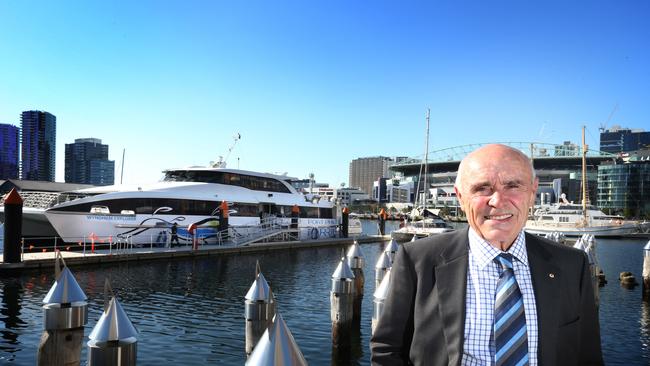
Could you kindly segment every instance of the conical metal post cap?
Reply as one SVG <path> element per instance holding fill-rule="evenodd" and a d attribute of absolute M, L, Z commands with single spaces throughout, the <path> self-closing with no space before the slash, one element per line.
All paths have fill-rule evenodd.
<path fill-rule="evenodd" d="M 346 259 L 347 258 L 341 258 L 341 259 L 333 274 L 332 275 L 332 279 L 335 280 L 354 279 L 355 277 Z"/>
<path fill-rule="evenodd" d="M 379 286 L 375 291 L 373 295 L 374 299 L 377 300 L 382 300 L 386 299 L 388 292 L 388 291 L 390 284 L 391 271 L 392 270 L 388 269 L 381 282 Z"/>
<path fill-rule="evenodd" d="M 129 338 L 136 338 L 137 332 L 120 304 L 114 296 L 90 334 L 89 339 L 99 342 L 118 341 L 125 340 Z"/>
<path fill-rule="evenodd" d="M 255 366 L 308 365 L 303 355 L 280 314 L 276 314 L 273 323 L 262 336 L 247 361 L 245 365 Z"/>
<path fill-rule="evenodd" d="M 53 285 L 43 300 L 43 304 L 65 304 L 69 303 L 82 302 L 86 301 L 87 297 L 79 285 L 74 276 L 68 268 L 64 267 Z"/>
<path fill-rule="evenodd" d="M 379 256 L 377 262 L 375 266 L 376 269 L 386 269 L 390 268 L 392 264 L 389 256 L 387 252 L 383 251 Z"/>
<path fill-rule="evenodd" d="M 365 259 L 362 252 L 360 247 L 356 239 L 349 249 L 346 256 L 349 264 L 350 268 L 355 269 L 363 269 Z"/>
<path fill-rule="evenodd" d="M 396 253 L 398 251 L 399 247 L 399 246 L 396 240 L 395 239 L 391 239 L 391 240 L 386 246 L 384 250 L 386 252 L 392 253 Z"/>
<path fill-rule="evenodd" d="M 245 299 L 254 302 L 258 301 L 271 302 L 271 291 L 267 281 L 261 272 L 260 272 L 245 296 Z"/>

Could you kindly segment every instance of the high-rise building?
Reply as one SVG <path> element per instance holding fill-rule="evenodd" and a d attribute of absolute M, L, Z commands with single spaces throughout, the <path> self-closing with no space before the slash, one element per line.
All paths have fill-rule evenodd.
<path fill-rule="evenodd" d="M 598 182 L 597 205 L 600 208 L 611 214 L 620 214 L 626 217 L 642 218 L 646 218 L 650 217 L 650 150 L 645 150 L 633 158 L 621 163 L 606 162 L 598 166 Z"/>
<path fill-rule="evenodd" d="M 366 193 L 370 195 L 373 191 L 373 183 L 380 178 L 386 178 L 390 177 L 388 169 L 392 162 L 392 159 L 388 157 L 379 156 L 377 157 L 370 157 L 354 159 L 349 165 L 349 187 L 358 187 Z"/>
<path fill-rule="evenodd" d="M 20 172 L 21 179 L 47 181 L 55 181 L 55 156 L 56 134 L 56 117 L 48 112 L 31 110 L 22 112 L 21 119 L 22 143 L 21 152 L 22 150 Z"/>
<path fill-rule="evenodd" d="M 650 133 L 640 129 L 634 129 L 622 128 L 616 125 L 611 128 L 600 132 L 600 150 L 611 153 L 628 152 L 650 148 Z"/>
<path fill-rule="evenodd" d="M 75 139 L 75 143 L 65 144 L 65 182 L 98 185 L 110 185 L 114 184 L 114 161 L 108 160 L 108 145 L 102 144 L 101 139 L 91 138 L 84 138 L 80 139 Z"/>
<path fill-rule="evenodd" d="M 0 179 L 17 179 L 19 176 L 19 128 L 16 126 L 8 124 L 0 124 Z"/>

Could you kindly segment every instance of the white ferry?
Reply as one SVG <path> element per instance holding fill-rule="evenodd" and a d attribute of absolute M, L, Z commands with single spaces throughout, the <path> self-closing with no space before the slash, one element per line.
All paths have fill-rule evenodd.
<path fill-rule="evenodd" d="M 229 206 L 229 238 L 249 236 L 258 232 L 265 222 L 272 234 L 273 229 L 290 228 L 293 207 L 297 206 L 299 210 L 297 238 L 301 240 L 334 237 L 338 234 L 334 203 L 317 197 L 300 193 L 289 183 L 290 177 L 235 169 L 204 167 L 189 167 L 191 168 L 167 170 L 162 182 L 134 187 L 116 186 L 95 187 L 74 192 L 86 196 L 57 204 L 46 210 L 45 215 L 62 239 L 67 242 L 75 242 L 93 240 L 110 241 L 123 240 L 133 244 L 170 243 L 172 226 L 175 222 L 179 242 L 188 242 L 197 237 L 204 243 L 217 243 L 222 236 L 218 231 L 221 214 L 219 207 L 224 200 Z"/>

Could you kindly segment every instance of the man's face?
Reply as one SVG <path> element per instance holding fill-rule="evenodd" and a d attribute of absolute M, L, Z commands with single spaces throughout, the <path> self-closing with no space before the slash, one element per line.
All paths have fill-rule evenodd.
<path fill-rule="evenodd" d="M 456 187 L 457 196 L 466 215 L 470 226 L 482 237 L 495 247 L 505 251 L 511 245 L 526 222 L 529 208 L 534 203 L 535 193 L 537 189 L 537 180 L 533 181 L 529 163 L 521 156 L 502 146 L 496 145 L 491 145 L 474 152 L 466 158 L 461 176 L 460 187 Z"/>

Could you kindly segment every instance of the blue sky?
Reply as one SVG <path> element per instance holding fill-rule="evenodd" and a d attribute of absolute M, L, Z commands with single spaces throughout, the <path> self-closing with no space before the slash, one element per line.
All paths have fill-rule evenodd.
<path fill-rule="evenodd" d="M 318 182 L 347 183 L 349 161 L 364 156 L 420 156 L 424 153 L 425 109 L 431 108 L 430 151 L 461 145 L 493 141 L 579 142 L 582 124 L 587 126 L 587 143 L 598 146 L 598 129 L 617 106 L 609 125 L 650 129 L 650 1 L 331 1 L 4 1 L 0 2 L 0 123 L 20 124 L 20 112 L 32 109 L 46 110 L 57 116 L 57 181 L 63 181 L 64 145 L 78 138 L 95 137 L 110 145 L 110 158 L 115 160 L 118 181 L 122 152 L 126 148 L 124 183 L 152 182 L 160 179 L 162 169 L 204 164 L 226 154 L 236 132 L 243 136 L 228 159 L 230 167 L 271 172 L 305 178 L 312 171 Z"/>

